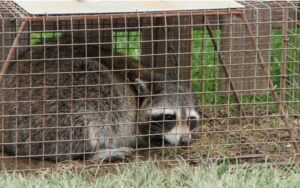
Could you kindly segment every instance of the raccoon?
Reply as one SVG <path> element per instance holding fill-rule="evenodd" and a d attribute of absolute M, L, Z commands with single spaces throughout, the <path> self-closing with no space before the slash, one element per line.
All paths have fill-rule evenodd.
<path fill-rule="evenodd" d="M 121 159 L 132 154 L 134 148 L 138 145 L 142 147 L 160 143 L 160 145 L 169 144 L 175 146 L 186 145 L 190 143 L 192 133 L 199 121 L 201 112 L 195 95 L 189 82 L 170 81 L 166 82 L 163 76 L 143 69 L 133 60 L 120 55 L 115 57 L 111 56 L 111 50 L 91 45 L 62 45 L 74 43 L 75 39 L 71 40 L 67 37 L 63 37 L 59 39 L 61 45 L 57 45 L 59 41 L 53 40 L 32 47 L 19 56 L 17 61 L 11 64 L 7 73 L 3 78 L 0 92 L 1 102 L 2 126 L 1 135 L 5 153 L 19 157 L 28 157 L 56 161 L 62 161 L 84 158 L 111 161 Z"/>

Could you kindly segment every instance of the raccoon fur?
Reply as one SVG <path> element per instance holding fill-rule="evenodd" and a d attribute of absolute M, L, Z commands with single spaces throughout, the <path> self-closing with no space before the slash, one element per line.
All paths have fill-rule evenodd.
<path fill-rule="evenodd" d="M 17 61 L 12 62 L 7 73 L 3 78 L 0 96 L 2 100 L 1 115 L 2 128 L 1 133 L 5 153 L 19 157 L 29 157 L 57 161 L 71 160 L 86 157 L 90 159 L 109 160 L 121 159 L 132 154 L 134 148 L 141 143 L 147 146 L 157 143 L 175 145 L 187 145 L 191 140 L 191 135 L 200 118 L 200 109 L 195 95 L 189 82 L 170 81 L 165 82 L 162 75 L 154 74 L 150 71 L 144 70 L 134 61 L 123 56 L 111 57 L 111 50 L 100 48 L 96 45 L 66 45 L 77 40 L 71 40 L 63 36 L 59 41 L 53 40 L 32 47 L 18 57 Z"/>

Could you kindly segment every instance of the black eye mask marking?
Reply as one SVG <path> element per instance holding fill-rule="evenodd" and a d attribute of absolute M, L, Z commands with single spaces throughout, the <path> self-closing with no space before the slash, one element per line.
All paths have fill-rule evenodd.
<path fill-rule="evenodd" d="M 151 118 L 151 129 L 150 129 L 152 134 L 163 133 L 165 133 L 169 131 L 176 126 L 176 115 L 174 114 L 161 114 L 157 115 L 152 115 Z"/>
<path fill-rule="evenodd" d="M 190 126 L 190 130 L 194 130 L 197 126 L 198 125 L 198 121 L 196 117 L 190 116 L 187 121 L 188 123 L 189 128 Z"/>

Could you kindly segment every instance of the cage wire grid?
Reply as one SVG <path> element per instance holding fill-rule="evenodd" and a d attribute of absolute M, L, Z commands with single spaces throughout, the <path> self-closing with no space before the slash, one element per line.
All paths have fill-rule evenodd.
<path fill-rule="evenodd" d="M 11 1 L 0 1 L 0 34 L 1 130 L 1 168 L 12 170 L 28 170 L 53 167 L 62 161 L 75 160 L 84 165 L 104 165 L 151 161 L 173 162 L 180 158 L 192 163 L 197 163 L 207 159 L 215 160 L 225 158 L 232 162 L 246 162 L 255 163 L 268 162 L 273 164 L 286 163 L 297 159 L 299 154 L 299 135 L 300 87 L 299 74 L 300 46 L 299 1 L 240 1 L 246 7 L 239 9 L 121 13 L 117 14 L 49 15 L 32 16 Z M 106 163 L 98 158 L 107 156 Z M 114 161 L 120 155 L 126 156 Z"/>

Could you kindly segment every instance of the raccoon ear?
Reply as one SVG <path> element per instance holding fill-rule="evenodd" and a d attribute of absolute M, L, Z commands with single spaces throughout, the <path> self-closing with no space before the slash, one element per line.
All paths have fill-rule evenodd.
<path fill-rule="evenodd" d="M 136 78 L 135 81 L 135 85 L 138 95 L 149 95 L 150 93 L 149 89 L 148 88 L 146 83 L 140 79 Z"/>

